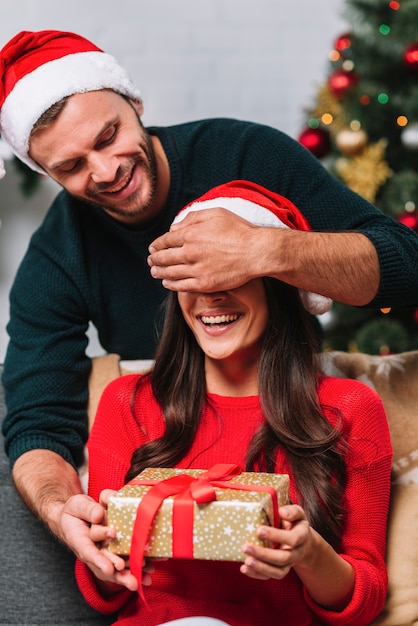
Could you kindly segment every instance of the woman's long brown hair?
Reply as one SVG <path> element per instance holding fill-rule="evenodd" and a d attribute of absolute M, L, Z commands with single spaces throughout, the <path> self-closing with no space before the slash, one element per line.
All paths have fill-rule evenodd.
<path fill-rule="evenodd" d="M 324 416 L 318 402 L 317 389 L 319 372 L 317 364 L 318 338 L 312 319 L 303 308 L 296 289 L 271 278 L 264 279 L 269 313 L 269 320 L 264 339 L 259 370 L 259 394 L 265 422 L 255 434 L 247 451 L 246 470 L 274 472 L 277 448 L 283 447 L 291 467 L 300 501 L 312 526 L 335 547 L 340 543 L 343 526 L 343 504 L 342 497 L 345 479 L 344 453 L 339 426 L 335 429 Z M 155 365 L 150 375 L 154 393 L 162 409 L 166 425 L 164 436 L 140 447 L 133 453 L 131 467 L 126 478 L 130 480 L 146 467 L 173 467 L 183 458 L 192 444 L 206 398 L 204 355 L 184 319 L 175 293 L 170 293 L 167 299 L 164 326 L 155 357 Z M 140 415 L 135 415 L 140 427 Z M 141 377 L 138 386 L 144 381 Z"/>

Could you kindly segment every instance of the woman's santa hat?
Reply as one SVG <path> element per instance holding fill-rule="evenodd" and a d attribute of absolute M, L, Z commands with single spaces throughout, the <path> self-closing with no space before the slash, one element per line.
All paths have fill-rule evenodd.
<path fill-rule="evenodd" d="M 263 187 L 254 183 L 247 181 L 236 180 L 213 188 L 198 199 L 187 205 L 178 213 L 173 223 L 180 222 L 191 212 L 221 207 L 230 211 L 255 225 L 268 227 L 283 228 L 288 228 L 305 231 L 310 231 L 311 227 L 306 219 L 292 202 L 286 198 Z M 330 310 L 333 302 L 330 298 L 314 293 L 299 289 L 299 293 L 304 306 L 309 312 L 315 315 L 320 315 Z"/>
<path fill-rule="evenodd" d="M 125 69 L 120 66 L 114 58 L 83 37 L 74 33 L 50 30 L 37 32 L 23 31 L 8 42 L 0 52 L 0 136 L 10 147 L 15 155 L 35 171 L 45 173 L 29 156 L 29 138 L 33 127 L 43 113 L 62 98 L 75 94 L 107 88 L 136 100 L 140 100 L 140 92 L 131 81 Z M 4 166 L 0 162 L 0 178 Z"/>

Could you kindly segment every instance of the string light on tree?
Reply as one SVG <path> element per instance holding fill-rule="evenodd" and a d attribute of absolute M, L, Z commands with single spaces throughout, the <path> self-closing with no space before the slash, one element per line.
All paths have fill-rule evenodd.
<path fill-rule="evenodd" d="M 388 103 L 390 98 L 388 94 L 384 92 L 382 92 L 378 94 L 377 99 L 379 103 L 380 104 L 384 105 Z"/>
<path fill-rule="evenodd" d="M 359 99 L 360 104 L 364 106 L 368 106 L 371 102 L 371 99 L 369 95 L 367 94 L 362 94 Z"/>
<path fill-rule="evenodd" d="M 418 71 L 418 42 L 413 42 L 406 47 L 404 53 L 404 62 L 411 70 Z"/>
<path fill-rule="evenodd" d="M 346 55 L 351 47 L 351 33 L 347 32 L 342 34 L 335 40 L 334 45 L 335 49 L 337 50 L 344 55 Z"/>
<path fill-rule="evenodd" d="M 336 98 L 341 99 L 357 84 L 358 78 L 356 74 L 352 71 L 342 68 L 335 70 L 329 79 L 328 84 L 330 91 L 334 94 Z"/>
<path fill-rule="evenodd" d="M 341 103 L 329 89 L 327 84 L 325 84 L 318 91 L 316 104 L 311 113 L 311 118 L 309 121 L 309 126 L 313 127 L 311 123 L 312 119 L 316 120 L 316 128 L 319 124 L 319 120 L 323 120 L 324 116 L 330 116 L 330 120 L 332 117 L 332 124 L 328 124 L 328 129 L 331 134 L 334 134 L 343 128 L 347 126 L 343 113 L 343 108 Z"/>
<path fill-rule="evenodd" d="M 386 36 L 390 34 L 391 30 L 390 26 L 387 24 L 382 23 L 379 27 L 379 33 L 384 36 Z"/>

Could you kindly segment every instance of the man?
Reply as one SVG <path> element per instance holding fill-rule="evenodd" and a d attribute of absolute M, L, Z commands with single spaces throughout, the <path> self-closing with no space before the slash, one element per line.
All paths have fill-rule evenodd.
<path fill-rule="evenodd" d="M 207 292 L 234 288 L 257 276 L 270 275 L 303 289 L 356 306 L 418 305 L 418 238 L 412 231 L 390 219 L 335 180 L 308 151 L 279 131 L 260 125 L 232 120 L 207 120 L 166 128 L 143 128 L 141 121 L 143 106 L 138 90 L 114 59 L 83 38 L 71 33 L 45 31 L 38 33 L 21 32 L 1 51 L 0 133 L 19 158 L 35 170 L 48 174 L 63 187 L 38 231 L 34 234 L 11 291 L 10 338 L 4 373 L 8 414 L 2 426 L 15 484 L 25 502 L 50 529 L 99 575 L 110 567 L 88 535 L 90 524 L 102 521 L 103 508 L 83 494 L 76 467 L 82 460 L 87 433 L 86 409 L 90 361 L 85 354 L 87 326 L 94 322 L 104 351 L 119 353 L 123 359 L 153 357 L 159 308 L 166 289 Z M 215 186 L 234 179 L 248 179 L 287 197 L 296 204 L 310 224 L 312 231 L 258 227 L 219 207 L 191 214 L 167 232 L 177 210 Z"/>

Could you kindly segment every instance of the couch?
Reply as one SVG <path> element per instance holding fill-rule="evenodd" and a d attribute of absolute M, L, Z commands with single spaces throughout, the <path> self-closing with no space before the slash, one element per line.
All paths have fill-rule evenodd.
<path fill-rule="evenodd" d="M 74 559 L 71 553 L 55 539 L 34 517 L 19 498 L 12 483 L 8 461 L 5 455 L 3 441 L 1 441 L 0 452 L 0 539 L 2 547 L 2 564 L 0 568 L 0 624 L 10 626 L 30 626 L 37 624 L 52 626 L 60 624 L 86 626 L 107 626 L 112 620 L 99 614 L 87 605 L 78 590 L 73 573 Z M 4 418 L 5 410 L 3 390 L 0 386 L 0 421 Z"/>
<path fill-rule="evenodd" d="M 393 478 L 388 535 L 387 561 L 389 576 L 389 590 L 385 606 L 380 616 L 374 621 L 373 626 L 407 626 L 418 625 L 418 350 L 389 356 L 372 356 L 358 353 L 328 352 L 321 355 L 323 370 L 326 374 L 359 379 L 376 389 L 383 399 L 388 418 L 394 450 Z M 0 570 L 0 623 L 9 626 L 42 624 L 48 626 L 77 624 L 83 626 L 103 626 L 113 623 L 112 618 L 100 615 L 87 606 L 78 591 L 73 576 L 73 557 L 66 548 L 59 544 L 32 515 L 20 500 L 12 484 L 7 461 L 1 441 L 0 458 L 0 534 L 3 548 L 2 566 Z M 98 400 L 104 385 L 117 376 L 139 369 L 138 364 L 120 362 L 117 355 L 107 355 L 93 360 L 93 367 L 90 385 L 89 419 L 93 419 Z M 3 391 L 0 386 L 0 422 L 5 412 Z"/>

